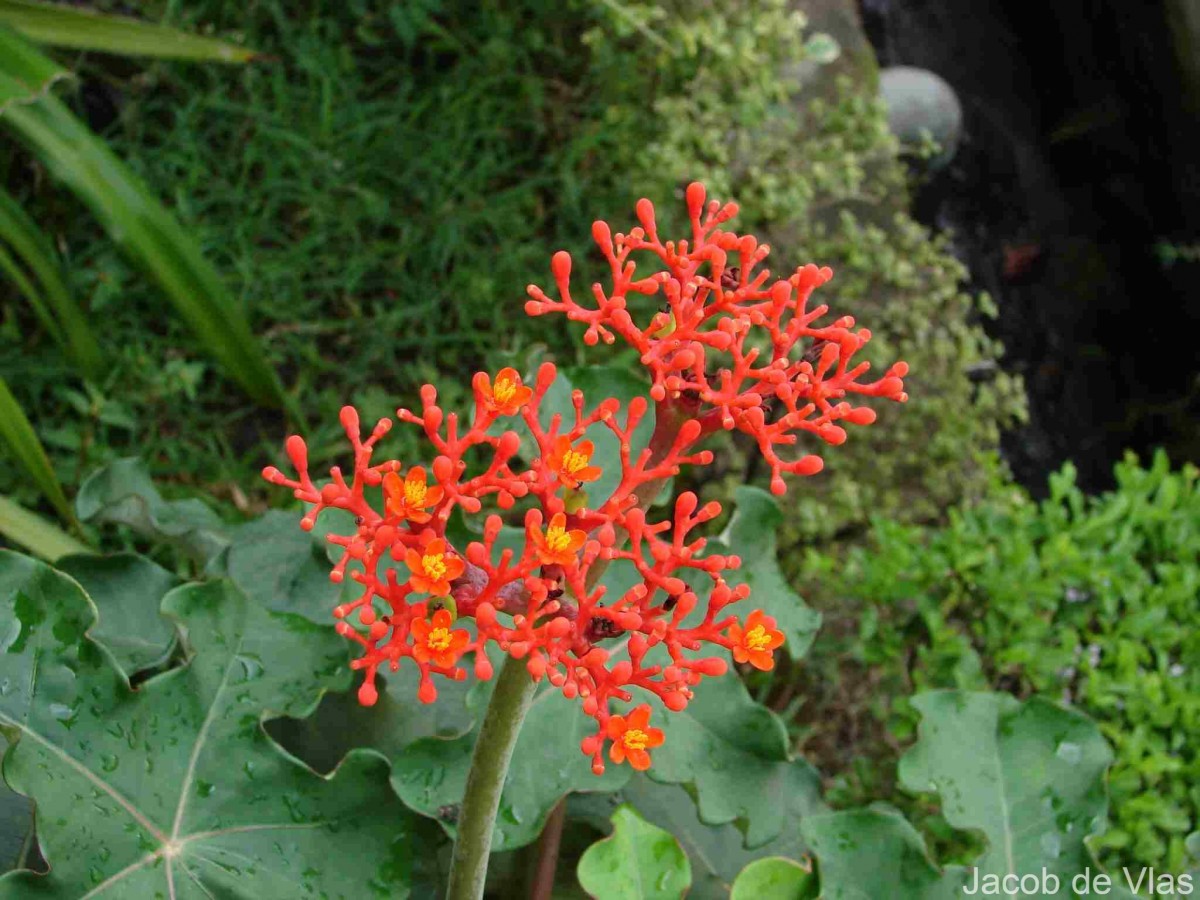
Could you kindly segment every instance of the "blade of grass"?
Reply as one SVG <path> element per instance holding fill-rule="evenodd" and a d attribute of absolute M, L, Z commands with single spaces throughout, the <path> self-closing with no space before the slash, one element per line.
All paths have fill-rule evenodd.
<path fill-rule="evenodd" d="M 40 318 L 85 376 L 95 379 L 102 373 L 103 357 L 93 332 L 83 312 L 72 298 L 62 278 L 57 259 L 48 239 L 14 199 L 0 188 L 0 242 L 6 242 L 36 280 L 36 285 L 0 244 L 0 269 L 6 271 L 29 301 Z"/>
<path fill-rule="evenodd" d="M 0 496 L 0 534 L 11 541 L 24 547 L 36 555 L 52 563 L 67 555 L 93 552 L 93 548 L 77 540 L 46 519 L 24 508 L 6 497 Z"/>
<path fill-rule="evenodd" d="M 292 408 L 241 310 L 192 239 L 175 219 L 149 192 L 139 179 L 49 91 L 48 85 L 58 77 L 56 67 L 12 32 L 0 27 L 0 115 L 26 145 L 88 205 L 116 243 L 155 278 L 200 341 L 250 397 L 265 405 Z"/>
<path fill-rule="evenodd" d="M 12 456 L 42 493 L 52 504 L 67 523 L 75 524 L 75 518 L 73 510 L 65 495 L 54 470 L 29 420 L 9 389 L 6 381 L 0 377 L 0 439 L 7 443 Z"/>
<path fill-rule="evenodd" d="M 16 285 L 19 292 L 26 297 L 41 323 L 59 345 L 65 348 L 65 337 L 60 326 L 36 287 L 29 279 L 26 274 L 4 245 L 0 243 L 0 272 L 6 275 Z"/>
<path fill-rule="evenodd" d="M 189 34 L 175 29 L 122 16 L 109 15 L 82 8 L 24 0 L 0 0 L 0 22 L 34 42 L 117 54 L 148 56 L 225 63 L 244 63 L 256 57 L 257 53 L 253 50 L 223 41 Z"/>

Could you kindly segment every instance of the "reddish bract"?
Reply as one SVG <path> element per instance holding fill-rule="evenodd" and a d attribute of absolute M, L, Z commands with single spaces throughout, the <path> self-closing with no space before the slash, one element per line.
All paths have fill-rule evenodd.
<path fill-rule="evenodd" d="M 783 491 L 782 473 L 813 474 L 822 460 L 809 454 L 785 461 L 777 452 L 807 431 L 834 445 L 846 439 L 839 421 L 868 425 L 875 413 L 844 400 L 850 393 L 903 400 L 904 363 L 895 363 L 879 381 L 862 383 L 868 364 L 850 361 L 870 336 L 847 316 L 818 328 L 825 306 L 808 309 L 809 295 L 830 273 L 809 265 L 768 286 L 769 272 L 753 272 L 768 252 L 753 239 L 720 229 L 737 207 L 704 202 L 704 189 L 692 184 L 687 193 L 693 231 L 690 241 L 660 242 L 649 200 L 637 204 L 642 227 L 614 238 L 603 222 L 592 230 L 611 267 L 613 287 L 594 286 L 595 308 L 578 305 L 569 293 L 570 257 L 559 252 L 552 262 L 559 301 L 531 286 L 530 315 L 559 311 L 587 324 L 586 341 L 624 339 L 637 348 L 650 375 L 656 423 L 647 448 L 634 449 L 633 434 L 650 410 L 646 399 L 605 399 L 589 410 L 581 391 L 573 391 L 571 414 L 544 419 L 541 406 L 556 375 L 553 364 L 542 364 L 530 386 L 512 368 L 474 377 L 474 411 L 467 421 L 443 411 L 431 384 L 421 389 L 421 411 L 397 410 L 397 419 L 421 429 L 431 448 L 432 465 L 403 471 L 399 460 L 374 461 L 375 447 L 393 425 L 381 419 L 364 439 L 356 410 L 345 406 L 340 419 L 355 454 L 349 478 L 336 466 L 320 487 L 309 476 L 306 442 L 294 435 L 285 444 L 296 478 L 269 467 L 263 475 L 309 506 L 300 526 L 310 530 L 325 508 L 344 509 L 356 518 L 353 533 L 328 537 L 343 550 L 330 578 L 360 583 L 361 595 L 334 610 L 339 632 L 363 648 L 353 667 L 365 673 L 358 697 L 367 706 L 377 701 L 376 674 L 382 666 L 395 672 L 407 658 L 419 671 L 419 699 L 435 699 L 434 675 L 463 680 L 462 655 L 473 651 L 476 677 L 491 678 L 488 644 L 524 662 L 534 680 L 545 678 L 598 722 L 581 747 L 602 773 L 604 741 L 611 740 L 609 759 L 645 768 L 663 733 L 647 724 L 651 707 L 643 703 L 626 716 L 613 715 L 612 703 L 632 703 L 637 691 L 653 692 L 670 711 L 685 708 L 701 678 L 725 673 L 728 657 L 767 670 L 784 637 L 761 611 L 752 611 L 743 625 L 727 608 L 749 596 L 746 585 L 729 586 L 724 573 L 741 565 L 736 555 L 705 555 L 706 540 L 696 530 L 719 514 L 721 506 L 682 492 L 668 517 L 651 519 L 646 510 L 684 465 L 709 465 L 713 454 L 696 446 L 707 434 L 723 426 L 752 434 L 771 468 L 772 489 Z M 619 446 L 620 479 L 611 495 L 592 505 L 581 487 L 600 478 L 589 429 L 607 430 Z M 446 534 L 451 513 L 479 516 L 492 503 L 478 539 L 455 547 Z M 661 294 L 667 305 L 643 326 L 636 325 L 625 303 L 630 294 Z M 636 571 L 635 585 L 611 597 L 599 577 L 614 560 Z M 654 253 L 665 268 L 635 281 L 632 251 Z M 519 550 L 498 547 L 506 521 L 525 532 Z M 496 423 L 518 415 L 533 452 L 521 454 L 521 435 Z M 452 625 L 473 616 L 474 634 Z M 469 472 L 468 459 L 484 461 Z"/>
<path fill-rule="evenodd" d="M 780 473 L 815 475 L 824 463 L 814 454 L 784 460 L 778 449 L 795 445 L 799 433 L 807 432 L 834 446 L 847 438 L 839 422 L 862 425 L 875 421 L 874 410 L 849 402 L 850 395 L 883 397 L 903 402 L 907 364 L 897 361 L 877 381 L 861 382 L 871 365 L 852 359 L 871 337 L 868 329 L 854 329 L 855 318 L 845 315 L 821 326 L 817 323 L 829 310 L 824 304 L 809 308 L 810 294 L 832 278 L 832 270 L 808 264 L 783 279 L 772 280 L 770 270 L 759 269 L 771 250 L 754 237 L 720 228 L 737 214 L 737 204 L 707 201 L 704 186 L 695 182 L 685 191 L 692 236 L 676 241 L 659 239 L 653 203 L 642 198 L 635 209 L 641 226 L 614 236 L 607 222 L 594 222 L 593 237 L 609 265 L 611 285 L 593 284 L 590 303 L 579 302 L 570 291 L 571 256 L 563 250 L 553 256 L 552 269 L 559 299 L 553 299 L 537 285 L 528 286 L 527 314 L 561 313 L 586 324 L 585 343 L 613 342 L 618 336 L 638 351 L 651 379 L 651 398 L 681 408 L 701 423 L 702 430 L 736 429 L 752 435 L 771 470 L 771 490 L 780 495 L 787 489 Z M 641 326 L 634 321 L 628 304 L 639 295 L 663 297 L 662 307 Z M 633 253 L 655 257 L 660 267 L 639 276 Z"/>

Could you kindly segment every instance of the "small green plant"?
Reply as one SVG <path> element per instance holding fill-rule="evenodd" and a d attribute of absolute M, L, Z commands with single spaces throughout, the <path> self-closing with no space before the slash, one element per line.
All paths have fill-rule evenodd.
<path fill-rule="evenodd" d="M 1200 759 L 1194 739 L 1200 728 L 1200 489 L 1193 464 L 1173 471 L 1161 452 L 1147 469 L 1130 457 L 1116 467 L 1116 489 L 1091 499 L 1078 489 L 1070 464 L 1050 479 L 1049 498 L 1037 503 L 1013 486 L 998 489 L 983 503 L 954 510 L 945 528 L 925 529 L 885 520 L 875 521 L 868 546 L 853 552 L 842 566 L 809 560 L 828 580 L 823 592 L 830 602 L 853 602 L 861 621 L 857 654 L 887 688 L 872 713 L 888 722 L 897 740 L 911 740 L 917 712 L 893 692 L 939 688 L 1007 690 L 1021 696 L 1038 693 L 1093 716 L 1117 753 L 1109 779 L 1114 827 L 1096 843 L 1106 859 L 1118 865 L 1181 871 L 1187 861 L 1186 840 L 1200 822 Z"/>

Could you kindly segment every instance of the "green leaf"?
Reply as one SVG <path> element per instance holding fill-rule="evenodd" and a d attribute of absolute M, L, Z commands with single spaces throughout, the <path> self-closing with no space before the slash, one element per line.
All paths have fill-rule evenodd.
<path fill-rule="evenodd" d="M 954 867 L 942 872 L 930 861 L 922 838 L 904 818 L 892 812 L 863 809 L 813 816 L 802 822 L 802 832 L 818 861 L 822 900 L 917 900 L 960 900 L 968 874 L 962 867 Z"/>
<path fill-rule="evenodd" d="M 727 581 L 734 585 L 744 583 L 751 587 L 751 596 L 742 604 L 750 608 L 759 608 L 776 619 L 778 626 L 786 636 L 784 647 L 794 659 L 802 658 L 808 651 L 821 624 L 821 615 L 807 606 L 786 581 L 778 565 L 776 533 L 783 518 L 775 499 L 761 489 L 740 485 L 735 491 L 735 512 L 719 541 L 742 559 L 742 567 L 729 573 Z"/>
<path fill-rule="evenodd" d="M 683 787 L 657 783 L 641 774 L 634 776 L 620 794 L 622 800 L 631 803 L 650 822 L 674 834 L 689 856 L 693 873 L 693 885 L 688 900 L 722 900 L 729 897 L 736 877 L 743 868 L 755 859 L 766 855 L 800 859 L 808 849 L 800 835 L 800 824 L 806 817 L 825 811 L 820 796 L 820 781 L 815 771 L 808 767 L 807 777 L 795 779 L 789 786 L 789 794 L 774 799 L 784 810 L 785 824 L 779 835 L 767 844 L 752 850 L 745 849 L 741 832 L 732 824 L 709 826 L 701 821 L 694 801 Z"/>
<path fill-rule="evenodd" d="M 160 613 L 162 600 L 180 581 L 175 575 L 150 560 L 135 554 L 123 553 L 107 556 L 89 554 L 68 556 L 57 561 L 56 568 L 77 580 L 98 608 L 99 622 L 90 632 L 90 636 L 109 650 L 127 677 L 139 671 L 163 664 L 169 657 L 175 638 L 174 628 Z"/>
<path fill-rule="evenodd" d="M 95 379 L 102 373 L 103 356 L 87 318 L 71 296 L 63 280 L 57 257 L 46 236 L 13 198 L 0 187 L 0 241 L 8 244 L 33 277 L 29 278 L 8 253 L 0 245 L 0 268 L 7 272 L 28 300 L 51 335 L 66 349 L 73 362 L 85 376 Z"/>
<path fill-rule="evenodd" d="M 13 459 L 59 513 L 66 522 L 74 522 L 74 515 L 57 476 L 34 429 L 4 379 L 0 376 L 0 438 L 7 444 Z"/>
<path fill-rule="evenodd" d="M 632 807 L 625 805 L 615 810 L 612 816 L 613 833 L 588 848 L 579 861 L 577 871 L 580 883 L 589 894 L 601 900 L 679 900 L 687 891 L 691 883 L 691 871 L 687 856 L 671 834 L 647 822 Z"/>
<path fill-rule="evenodd" d="M 591 760 L 580 751 L 580 741 L 595 730 L 594 721 L 583 713 L 580 700 L 568 700 L 555 688 L 545 682 L 533 701 L 522 728 L 505 781 L 493 835 L 493 853 L 525 846 L 537 838 L 550 812 L 562 797 L 573 791 L 612 791 L 620 788 L 630 776 L 630 767 L 610 765 L 601 777 L 591 771 Z M 412 810 L 440 820 L 447 833 L 454 834 L 452 817 L 462 799 L 478 729 L 478 721 L 470 732 L 452 740 L 425 738 L 408 745 L 393 760 L 392 786 Z M 490 697 L 492 682 L 483 682 L 468 696 L 468 710 L 479 720 Z"/>
<path fill-rule="evenodd" d="M 40 53 L 37 49 L 20 40 L 0 25 L 0 47 L 4 51 L 0 56 L 0 116 L 18 105 L 35 104 L 59 82 L 73 77 L 71 73 Z"/>
<path fill-rule="evenodd" d="M 92 523 L 113 523 L 127 526 L 144 537 L 176 546 L 201 563 L 211 560 L 228 545 L 228 530 L 217 514 L 197 499 L 167 501 L 162 498 L 139 459 L 127 458 L 112 463 L 94 472 L 82 485 L 76 498 L 76 510 L 81 521 Z"/>
<path fill-rule="evenodd" d="M 656 712 L 651 722 L 665 732 L 665 743 L 653 751 L 650 777 L 657 782 L 688 785 L 695 795 L 701 821 L 710 826 L 736 822 L 749 848 L 759 847 L 775 839 L 789 825 L 788 804 L 780 799 L 810 793 L 816 776 L 807 762 L 791 759 L 785 725 L 771 710 L 752 701 L 742 681 L 730 672 L 722 677 L 706 678 L 695 690 L 695 697 L 682 712 L 668 712 L 654 697 L 649 699 Z"/>
<path fill-rule="evenodd" d="M 326 539 L 330 523 L 328 515 L 323 515 L 320 528 L 305 533 L 299 526 L 299 514 L 274 510 L 233 530 L 228 539 L 229 545 L 222 564 L 209 566 L 210 573 L 218 568 L 253 599 L 270 609 L 286 612 L 294 612 L 322 625 L 333 625 L 333 610 L 347 593 L 354 595 L 361 593 L 361 586 L 354 582 L 336 584 L 330 580 L 330 546 Z"/>
<path fill-rule="evenodd" d="M 323 690 L 347 685 L 345 642 L 301 618 L 263 611 L 226 582 L 175 589 L 162 608 L 185 631 L 192 654 L 186 665 L 149 679 L 133 692 L 105 649 L 86 634 L 96 623 L 95 607 L 73 580 L 28 558 L 0 552 L 0 628 L 6 652 L 0 658 L 0 722 L 20 733 L 3 762 L 8 784 L 37 802 L 38 839 L 51 871 L 46 877 L 18 871 L 0 879 L 0 896 L 29 895 L 78 898 L 83 895 L 259 898 L 402 896 L 420 849 L 414 845 L 418 824 L 387 791 L 387 761 L 369 751 L 352 752 L 333 775 L 324 779 L 277 750 L 259 724 L 267 710 L 296 716 L 313 707 Z"/>
<path fill-rule="evenodd" d="M 461 683 L 438 678 L 438 699 L 427 705 L 417 700 L 418 672 L 414 665 L 405 665 L 399 672 L 382 674 L 375 681 L 380 695 L 374 707 L 364 707 L 357 701 L 356 690 L 326 694 L 314 714 L 300 718 L 281 718 L 267 722 L 267 730 L 282 746 L 318 771 L 330 771 L 353 748 L 370 748 L 390 758 L 398 756 L 406 747 L 424 739 L 451 741 L 468 733 L 483 710 L 467 703 L 468 695 L 477 683 L 470 677 Z"/>
<path fill-rule="evenodd" d="M 1066 881 L 1095 863 L 1083 841 L 1104 827 L 1107 805 L 1104 777 L 1113 757 L 1097 726 L 1080 713 L 1065 710 L 1037 696 L 1022 704 L 1007 694 L 940 691 L 918 695 L 911 703 L 922 714 L 918 741 L 900 761 L 899 774 L 902 785 L 910 791 L 935 791 L 941 796 L 943 815 L 954 828 L 979 830 L 987 837 L 988 849 L 977 863 L 982 877 L 1039 873 L 1044 869 Z"/>
<path fill-rule="evenodd" d="M 191 237 L 130 170 L 50 92 L 50 86 L 63 75 L 62 71 L 13 32 L 0 27 L 0 115 L 32 152 L 87 205 L 118 245 L 156 280 L 202 344 L 251 398 L 270 406 L 286 406 L 288 401 L 242 311 Z"/>
<path fill-rule="evenodd" d="M 805 900 L 816 897 L 816 879 L 810 868 L 794 860 L 781 857 L 765 857 L 750 863 L 738 876 L 732 887 L 731 900 Z"/>
<path fill-rule="evenodd" d="M 26 858 L 33 845 L 34 837 L 34 813 L 33 806 L 29 799 L 13 791 L 0 781 L 0 872 L 11 870 L 26 865 Z"/>
<path fill-rule="evenodd" d="M 175 29 L 122 16 L 106 15 L 84 8 L 22 0 L 0 0 L 0 24 L 12 28 L 34 42 L 116 54 L 137 55 L 226 63 L 243 63 L 256 57 L 255 51 L 219 40 L 191 35 Z"/>
<path fill-rule="evenodd" d="M 43 518 L 25 509 L 10 499 L 0 496 L 0 533 L 13 542 L 26 548 L 40 557 L 52 562 L 68 554 L 90 552 L 90 548 Z"/>

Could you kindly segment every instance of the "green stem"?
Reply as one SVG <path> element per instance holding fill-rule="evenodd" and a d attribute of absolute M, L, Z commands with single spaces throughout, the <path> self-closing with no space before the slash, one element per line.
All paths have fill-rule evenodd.
<path fill-rule="evenodd" d="M 520 730 L 536 689 L 523 661 L 508 656 L 501 667 L 476 743 L 460 813 L 450 872 L 447 900 L 480 900 L 483 896 L 494 824 L 506 775 Z"/>

